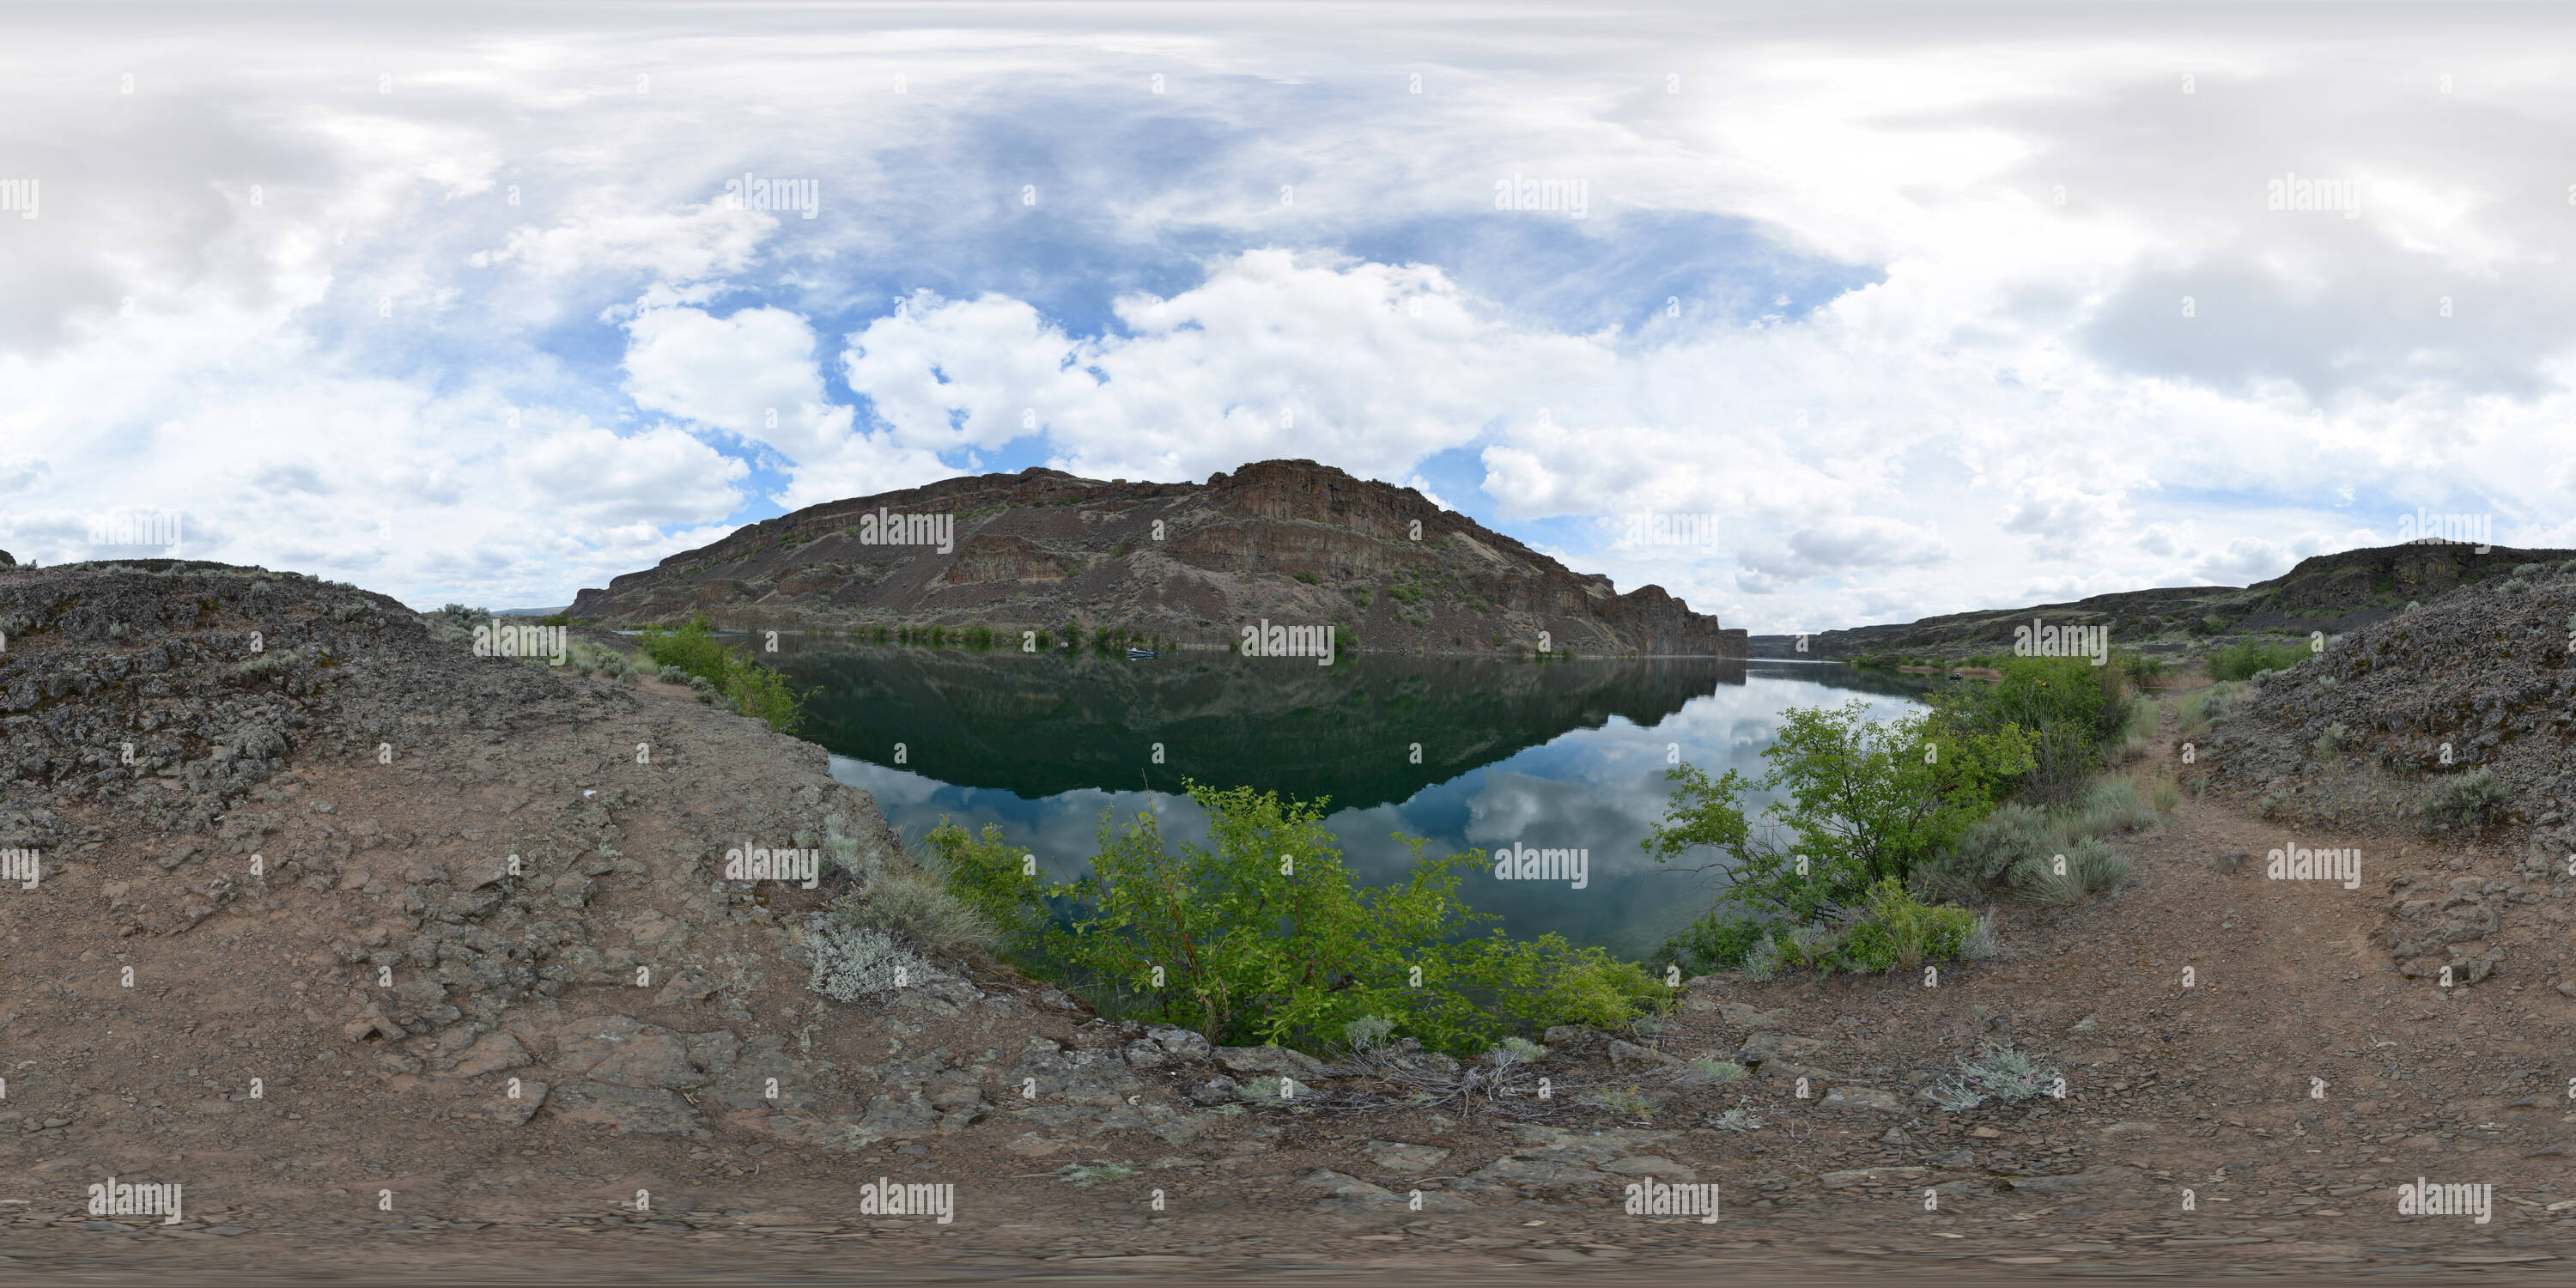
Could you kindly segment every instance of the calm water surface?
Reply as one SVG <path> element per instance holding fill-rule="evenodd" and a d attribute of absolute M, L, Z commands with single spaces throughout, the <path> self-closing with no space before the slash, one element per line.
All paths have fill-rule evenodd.
<path fill-rule="evenodd" d="M 1166 844 L 1207 839 L 1203 816 L 1180 794 L 1183 779 L 1331 799 L 1327 822 L 1353 872 L 1372 885 L 1398 880 L 1409 861 L 1394 832 L 1429 837 L 1428 854 L 1519 846 L 1588 850 L 1586 886 L 1470 875 L 1462 892 L 1515 936 L 1557 931 L 1573 941 L 1640 956 L 1709 906 L 1715 878 L 1656 865 L 1639 845 L 1665 808 L 1668 757 L 1758 775 L 1784 710 L 1864 699 L 1881 720 L 1911 710 L 1922 683 L 1825 663 L 1675 659 L 1549 663 L 1361 655 L 1325 669 L 1308 660 L 1244 658 L 1216 652 L 1168 653 L 1156 660 L 852 647 L 843 641 L 783 637 L 775 661 L 807 697 L 807 736 L 831 750 L 834 777 L 872 792 L 895 827 L 913 841 L 947 816 L 978 830 L 994 822 L 1060 881 L 1085 871 L 1103 811 L 1161 810 Z"/>

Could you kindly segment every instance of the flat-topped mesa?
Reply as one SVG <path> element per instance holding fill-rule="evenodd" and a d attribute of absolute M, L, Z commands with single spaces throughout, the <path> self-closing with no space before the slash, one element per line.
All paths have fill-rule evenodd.
<path fill-rule="evenodd" d="M 1552 652 L 1748 657 L 1747 638 L 1652 585 L 1619 596 L 1606 576 L 1580 574 L 1409 489 L 1358 477 L 1308 460 L 1269 460 L 1211 476 L 1205 484 L 1089 480 L 1048 468 L 951 479 L 882 495 L 825 503 L 748 527 L 577 596 L 573 617 L 616 624 L 675 623 L 703 611 L 721 628 L 838 631 L 879 627 L 1113 628 L 1186 643 L 1221 645 L 1252 620 L 1336 623 L 1372 651 L 1531 652 L 1544 634 Z"/>

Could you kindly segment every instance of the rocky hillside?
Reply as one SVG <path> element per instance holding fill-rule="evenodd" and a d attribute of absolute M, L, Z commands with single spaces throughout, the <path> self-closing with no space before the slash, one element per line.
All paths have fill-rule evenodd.
<path fill-rule="evenodd" d="M 1944 966 L 1936 988 L 1902 977 L 1691 979 L 1659 1022 L 1611 1033 L 1561 1026 L 1536 1045 L 1464 1062 L 1401 1046 L 1315 1057 L 1108 1019 L 987 959 L 947 955 L 899 984 L 834 994 L 832 901 L 883 901 L 915 875 L 869 796 L 832 780 L 822 751 L 630 672 L 614 680 L 473 655 L 450 623 L 346 586 L 254 569 L 158 562 L 0 571 L 0 841 L 12 878 L 0 884 L 0 1265 L 25 1283 L 535 1281 L 889 1277 L 1254 1277 L 1288 1268 L 1509 1283 L 1595 1271 L 1822 1281 L 1860 1257 L 1877 1274 L 1934 1275 L 1965 1260 L 2086 1272 L 2509 1265 L 2563 1254 L 2563 1033 L 2576 1017 L 2564 940 L 2576 879 L 2481 852 L 2416 854 L 2387 896 L 2265 878 L 2230 855 L 2272 829 L 2213 793 L 2183 797 L 2164 827 L 2120 841 L 2137 865 L 2121 895 L 2066 908 L 1996 910 L 2008 956 Z M 2563 746 L 2560 640 L 2530 633 L 2570 610 L 2567 581 L 2518 599 L 2366 630 L 2277 692 L 2292 724 L 2321 690 L 2488 657 L 2456 693 L 2436 675 L 2388 692 L 2394 713 L 2478 724 L 2493 764 Z M 816 886 L 726 878 L 726 850 L 784 840 L 833 857 Z M 2493 1185 L 2492 1220 L 2403 1217 L 2398 1187 L 2426 1175 Z M 2488 936 L 2455 989 L 2362 958 L 2364 942 L 2442 953 Z M 173 1215 L 89 1211 L 87 1192 L 107 1180 L 185 1190 Z M 1716 1219 L 1628 1202 L 1689 1183 L 1721 1187 Z M 2263 773 L 2253 744 L 2221 754 Z"/>
<path fill-rule="evenodd" d="M 1809 638 L 1807 657 L 1848 658 L 1882 654 L 1951 659 L 2012 648 L 2014 627 L 2043 617 L 2052 625 L 2109 626 L 2112 644 L 2152 653 L 2189 654 L 2265 632 L 2342 634 L 2396 616 L 2410 602 L 2428 602 L 2463 584 L 2502 583 L 2521 565 L 2538 562 L 2554 566 L 2576 556 L 2576 551 L 2496 548 L 2480 555 L 2474 546 L 2435 543 L 2359 549 L 2305 559 L 2283 576 L 2244 587 L 2179 587 L 2117 592 L 2070 602 L 1942 615 L 1913 622 L 1830 630 Z M 1794 636 L 1758 636 L 1751 641 L 1762 656 L 1793 656 Z"/>
<path fill-rule="evenodd" d="M 2576 683 L 2576 573 L 2550 570 L 2490 583 L 2471 583 L 2337 639 L 2325 651 L 2254 684 L 2231 718 L 2221 721 L 2210 744 L 2224 783 L 2249 795 L 2270 815 L 2331 825 L 2373 815 L 2474 833 L 2493 831 L 2540 847 L 2544 856 L 2576 846 Z M 2482 772 L 2493 781 L 2492 801 L 2470 819 L 2439 803 L 2457 777 Z"/>
<path fill-rule="evenodd" d="M 1213 476 L 1204 484 L 1100 481 L 1046 469 L 946 480 L 920 488 L 820 505 L 744 528 L 716 543 L 579 593 L 572 616 L 610 624 L 672 623 L 704 611 L 723 629 L 844 630 L 874 626 L 991 627 L 1002 631 L 1124 628 L 1143 636 L 1218 646 L 1255 621 L 1337 623 L 1369 651 L 1532 652 L 1544 631 L 1554 652 L 1744 656 L 1745 638 L 1653 585 L 1617 595 L 1607 577 L 1579 575 L 1519 542 L 1435 505 L 1415 490 L 1362 479 L 1310 461 L 1265 461 Z"/>

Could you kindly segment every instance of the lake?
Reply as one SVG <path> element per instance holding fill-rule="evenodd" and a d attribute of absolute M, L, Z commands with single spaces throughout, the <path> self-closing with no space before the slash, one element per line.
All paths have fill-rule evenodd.
<path fill-rule="evenodd" d="M 1358 655 L 1326 669 L 1309 660 L 1248 658 L 1214 651 L 1168 652 L 1156 660 L 855 646 L 843 639 L 784 636 L 770 656 L 806 697 L 805 736 L 831 751 L 834 777 L 869 791 L 909 843 L 948 817 L 977 830 L 993 822 L 1059 881 L 1085 872 L 1103 811 L 1159 810 L 1166 845 L 1207 840 L 1202 815 L 1181 793 L 1183 779 L 1331 799 L 1327 825 L 1354 874 L 1371 885 L 1397 881 L 1410 860 L 1393 832 L 1429 837 L 1428 855 L 1519 846 L 1586 851 L 1585 883 L 1496 879 L 1489 869 L 1468 876 L 1461 893 L 1515 937 L 1558 932 L 1573 942 L 1640 957 L 1710 906 L 1717 878 L 1659 866 L 1639 846 L 1665 807 L 1667 757 L 1758 776 L 1784 710 L 1864 699 L 1881 720 L 1907 712 L 1928 683 L 1829 663 L 1695 659 L 1536 661 Z"/>

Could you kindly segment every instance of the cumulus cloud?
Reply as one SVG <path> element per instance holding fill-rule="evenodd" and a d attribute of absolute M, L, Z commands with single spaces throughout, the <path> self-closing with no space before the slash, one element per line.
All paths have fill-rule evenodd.
<path fill-rule="evenodd" d="M 1734 622 L 1839 624 L 2191 578 L 2243 583 L 2374 532 L 2411 507 L 2492 513 L 2500 536 L 2568 541 L 2570 321 L 2558 202 L 2517 197 L 2575 141 L 2545 59 L 2556 18 L 2521 14 L 2454 35 L 2466 74 L 2448 95 L 2424 72 L 2415 18 L 2365 14 L 2325 35 L 2256 15 L 2209 15 L 2181 45 L 2150 15 L 2092 13 L 2034 33 L 2021 15 L 1890 13 L 1832 27 L 1789 11 L 1714 32 L 1681 10 L 1642 18 L 1632 40 L 1570 45 L 1543 20 L 1428 34 L 1250 16 L 1221 29 L 1139 18 L 1105 42 L 1093 17 L 1049 13 L 886 34 L 797 13 L 722 32 L 688 16 L 602 35 L 542 14 L 418 23 L 385 93 L 352 71 L 318 93 L 306 69 L 372 67 L 377 53 L 324 26 L 243 29 L 187 16 L 133 56 L 137 92 L 110 94 L 67 72 L 117 19 L 74 15 L 24 33 L 1 101 L 34 141 L 15 165 L 45 181 L 46 213 L 0 238 L 14 306 L 0 315 L 0 532 L 23 557 L 79 557 L 85 516 L 123 505 L 185 509 L 196 554 L 299 563 L 426 601 L 548 602 L 780 508 L 917 484 L 1000 458 L 1108 477 L 1197 478 L 1262 457 L 1302 456 L 1388 480 L 1480 463 L 1438 499 L 1632 586 L 1651 579 Z M 820 217 L 783 220 L 715 201 L 725 178 L 752 171 L 821 181 Z M 1635 511 L 1721 515 L 1714 549 L 1619 549 L 1619 517 Z M 1510 173 L 1586 182 L 1587 215 L 1493 209 L 1493 181 Z M 2265 184 L 2293 172 L 2356 183 L 2357 216 L 2267 209 Z M 759 128 L 779 94 L 797 103 L 795 129 Z M 1680 70 L 1672 82 L 1633 77 L 1641 50 Z M 1330 64 L 1337 78 L 1281 78 L 1276 67 Z"/>

